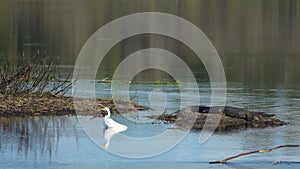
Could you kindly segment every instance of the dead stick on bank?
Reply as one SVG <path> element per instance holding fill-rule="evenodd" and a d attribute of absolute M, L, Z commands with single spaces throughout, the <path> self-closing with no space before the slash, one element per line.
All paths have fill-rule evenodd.
<path fill-rule="evenodd" d="M 299 145 L 280 145 L 282 146 L 278 146 L 270 149 L 265 149 L 253 151 L 248 152 L 239 154 L 225 159 L 218 161 L 209 162 L 209 164 L 216 164 L 225 163 L 230 160 L 243 156 L 245 156 L 250 154 L 259 153 L 270 152 L 276 149 L 287 147 L 299 147 Z"/>

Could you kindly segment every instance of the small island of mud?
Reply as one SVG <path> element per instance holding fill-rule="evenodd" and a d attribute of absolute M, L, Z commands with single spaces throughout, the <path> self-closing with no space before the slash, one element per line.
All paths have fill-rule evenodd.
<path fill-rule="evenodd" d="M 55 64 L 55 60 L 46 52 L 41 53 L 38 49 L 33 56 L 24 55 L 24 51 L 18 53 L 19 62 L 14 64 L 10 63 L 7 56 L 1 56 L 0 63 L 0 117 L 23 116 L 46 116 L 69 115 L 73 115 L 77 114 L 84 115 L 91 115 L 98 116 L 106 112 L 99 112 L 97 106 L 100 105 L 109 107 L 113 110 L 112 113 L 117 113 L 112 99 L 101 98 L 93 99 L 77 99 L 70 96 L 70 90 L 74 81 L 71 81 L 70 74 L 62 76 L 59 66 Z M 149 108 L 134 103 L 118 101 L 118 109 L 131 110 L 145 110 Z"/>
<path fill-rule="evenodd" d="M 74 99 L 73 97 L 63 96 L 55 96 L 47 93 L 40 95 L 33 93 L 28 94 L 24 94 L 19 96 L 13 95 L 0 95 L 0 117 L 23 116 L 49 116 L 72 115 L 86 115 L 97 116 L 101 115 L 103 116 L 107 113 L 98 111 L 98 105 L 109 107 L 112 109 L 112 113 L 115 114 L 119 113 L 112 99 L 108 98 L 86 99 Z M 128 111 L 135 110 L 146 110 L 150 108 L 148 107 L 139 105 L 135 103 L 130 102 L 118 101 L 118 110 L 124 110 L 123 113 Z M 73 104 L 76 103 L 76 106 Z"/>

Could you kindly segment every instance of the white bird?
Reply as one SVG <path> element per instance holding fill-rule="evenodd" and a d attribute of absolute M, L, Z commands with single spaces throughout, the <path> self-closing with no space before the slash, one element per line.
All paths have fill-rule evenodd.
<path fill-rule="evenodd" d="M 127 130 L 127 126 L 120 124 L 116 122 L 112 119 L 110 118 L 111 114 L 110 109 L 107 107 L 103 107 L 105 108 L 100 108 L 100 110 L 106 110 L 108 114 L 105 116 L 104 117 L 104 121 L 106 125 L 108 128 L 105 130 L 104 135 L 104 136 L 106 143 L 103 145 L 106 150 L 109 147 L 110 143 L 110 139 L 116 134 L 123 131 Z"/>
<path fill-rule="evenodd" d="M 106 110 L 108 114 L 105 116 L 104 117 L 104 121 L 107 127 L 109 128 L 113 128 L 115 130 L 113 131 L 120 132 L 127 130 L 127 126 L 122 124 L 117 123 L 117 122 L 110 118 L 111 114 L 110 109 L 108 107 L 104 107 L 104 110 Z M 100 110 L 103 110 L 101 107 Z"/>

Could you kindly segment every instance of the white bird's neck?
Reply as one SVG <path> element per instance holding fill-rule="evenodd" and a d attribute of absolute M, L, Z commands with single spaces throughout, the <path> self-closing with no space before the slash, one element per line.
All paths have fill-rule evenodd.
<path fill-rule="evenodd" d="M 105 107 L 106 110 L 108 114 L 104 117 L 109 118 L 111 115 L 110 109 L 107 107 Z"/>

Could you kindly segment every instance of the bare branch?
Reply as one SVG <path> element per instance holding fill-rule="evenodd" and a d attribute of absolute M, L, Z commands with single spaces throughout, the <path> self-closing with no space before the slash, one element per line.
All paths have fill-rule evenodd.
<path fill-rule="evenodd" d="M 227 158 L 222 160 L 209 162 L 209 164 L 216 164 L 225 163 L 230 160 L 243 156 L 250 155 L 250 154 L 259 153 L 270 152 L 277 149 L 288 147 L 299 147 L 299 145 L 291 145 L 287 144 L 289 145 L 283 145 L 279 146 L 269 149 L 265 149 L 252 151 L 243 153 Z"/>
<path fill-rule="evenodd" d="M 24 94 L 34 93 L 40 95 L 45 93 L 49 93 L 53 95 L 63 95 L 70 89 L 72 85 L 69 81 L 70 74 L 67 78 L 62 78 L 58 77 L 60 72 L 58 66 L 54 65 L 54 61 L 46 51 L 42 55 L 38 49 L 37 53 L 33 56 L 30 57 L 25 55 L 24 51 L 22 51 L 18 54 L 20 59 L 17 65 L 13 65 L 9 63 L 7 57 L 0 57 L 0 94 L 11 94 L 15 95 Z"/>

